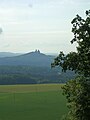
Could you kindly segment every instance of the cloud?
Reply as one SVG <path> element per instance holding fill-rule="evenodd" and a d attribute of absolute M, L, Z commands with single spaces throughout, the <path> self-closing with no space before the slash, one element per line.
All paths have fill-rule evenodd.
<path fill-rule="evenodd" d="M 2 47 L 6 48 L 10 47 L 10 44 L 7 44 Z"/>
<path fill-rule="evenodd" d="M 31 4 L 27 5 L 31 8 L 34 6 Z"/>

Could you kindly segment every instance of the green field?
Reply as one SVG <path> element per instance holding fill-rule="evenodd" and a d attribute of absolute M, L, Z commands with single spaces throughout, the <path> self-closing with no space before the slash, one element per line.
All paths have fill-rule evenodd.
<path fill-rule="evenodd" d="M 67 113 L 66 101 L 64 96 L 62 95 L 61 86 L 63 85 L 57 84 L 41 84 L 39 85 L 10 85 L 0 86 L 0 120 L 61 120 L 59 119 L 63 116 L 62 115 Z"/>

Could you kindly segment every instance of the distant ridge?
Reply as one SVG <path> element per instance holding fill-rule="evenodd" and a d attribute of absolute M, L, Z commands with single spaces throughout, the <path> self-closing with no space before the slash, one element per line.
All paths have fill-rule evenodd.
<path fill-rule="evenodd" d="M 38 50 L 33 51 L 35 52 L 31 52 L 24 54 L 20 55 L 11 57 L 8 57 L 0 58 L 0 65 L 22 65 L 37 66 L 50 66 L 52 61 L 53 61 L 54 57 L 55 56 L 46 55 L 42 53 Z"/>
<path fill-rule="evenodd" d="M 11 57 L 21 55 L 21 53 L 17 53 L 7 52 L 0 52 L 0 58 L 7 57 Z"/>
<path fill-rule="evenodd" d="M 62 71 L 61 67 L 57 67 L 53 69 L 51 69 L 51 64 L 53 61 L 55 57 L 56 56 L 48 55 L 44 54 L 39 51 L 40 50 L 37 50 L 23 54 L 21 54 L 17 56 L 8 57 L 4 57 L 0 58 L 0 85 L 5 85 L 9 84 L 7 85 L 16 84 L 30 84 L 53 83 L 63 83 L 70 79 L 73 79 L 75 75 L 72 71 L 67 71 L 67 73 L 62 73 Z"/>

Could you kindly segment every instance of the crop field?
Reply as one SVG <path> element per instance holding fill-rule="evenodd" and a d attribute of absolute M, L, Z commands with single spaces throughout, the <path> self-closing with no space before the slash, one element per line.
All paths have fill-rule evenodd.
<path fill-rule="evenodd" d="M 63 115 L 67 113 L 66 100 L 64 96 L 62 95 L 61 84 L 42 84 L 38 85 L 39 84 L 35 85 L 6 85 L 0 86 L 0 120 L 60 120 L 62 116 Z"/>

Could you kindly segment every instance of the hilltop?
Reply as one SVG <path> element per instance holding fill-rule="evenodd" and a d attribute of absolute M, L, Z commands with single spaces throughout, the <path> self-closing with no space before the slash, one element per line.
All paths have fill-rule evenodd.
<path fill-rule="evenodd" d="M 52 61 L 53 61 L 54 57 L 55 56 L 46 55 L 42 53 L 38 50 L 35 50 L 37 51 L 26 53 L 27 54 L 17 55 L 19 56 L 6 57 L 0 58 L 0 65 L 17 65 L 15 66 L 19 65 L 23 65 L 36 66 L 50 66 Z"/>
<path fill-rule="evenodd" d="M 64 83 L 68 80 L 74 78 L 75 74 L 73 73 L 75 72 L 69 71 L 66 73 L 62 73 L 62 72 L 61 68 L 57 68 L 51 69 L 51 64 L 53 61 L 55 57 L 56 56 L 48 55 L 44 54 L 39 51 L 40 50 L 34 50 L 36 51 L 25 53 L 27 54 L 17 55 L 19 56 L 6 57 L 0 58 L 0 84 L 29 84 L 46 83 Z"/>

